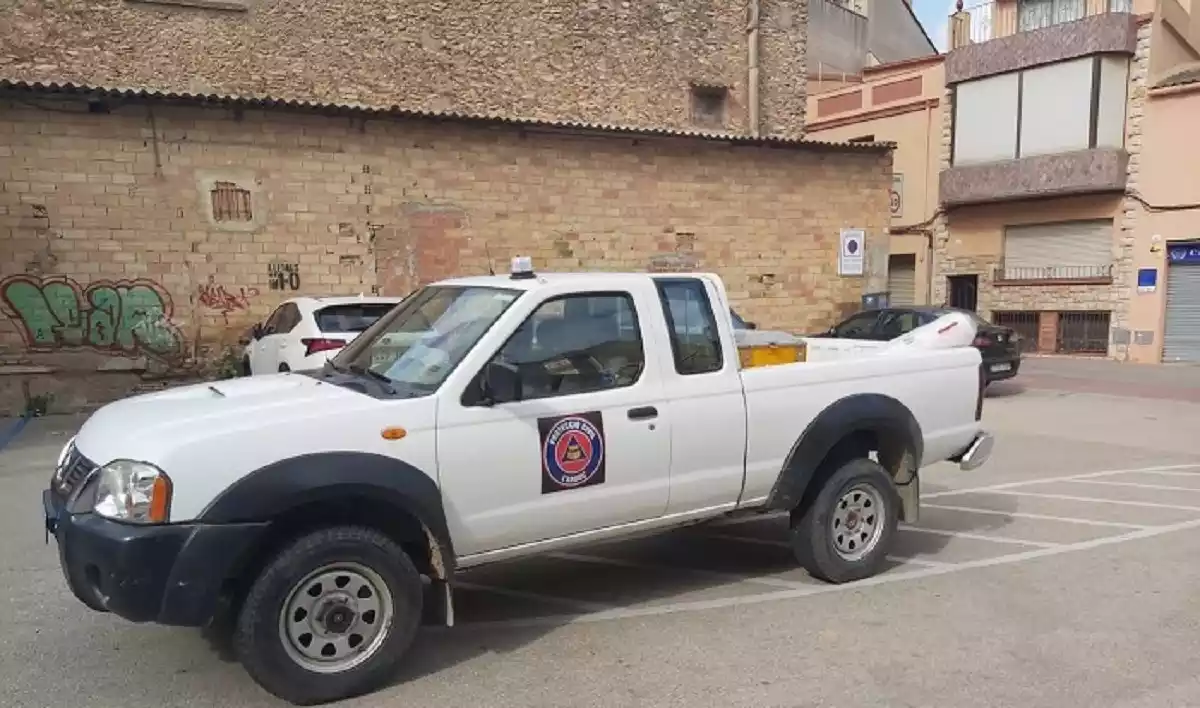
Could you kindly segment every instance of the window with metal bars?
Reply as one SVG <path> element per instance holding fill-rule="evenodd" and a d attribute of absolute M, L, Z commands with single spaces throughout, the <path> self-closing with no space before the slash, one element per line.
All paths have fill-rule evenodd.
<path fill-rule="evenodd" d="M 210 193 L 214 220 L 218 222 L 248 222 L 253 220 L 253 216 L 250 191 L 239 187 L 236 183 L 231 182 L 217 181 Z"/>
<path fill-rule="evenodd" d="M 1066 354 L 1107 354 L 1108 348 L 1111 313 L 1107 311 L 1065 311 L 1057 313 L 1059 318 L 1056 340 L 1056 352 Z"/>
<path fill-rule="evenodd" d="M 1040 315 L 1037 311 L 997 311 L 992 313 L 992 320 L 994 324 L 1010 328 L 1018 334 L 1021 348 L 1023 352 L 1038 352 L 1038 342 Z"/>

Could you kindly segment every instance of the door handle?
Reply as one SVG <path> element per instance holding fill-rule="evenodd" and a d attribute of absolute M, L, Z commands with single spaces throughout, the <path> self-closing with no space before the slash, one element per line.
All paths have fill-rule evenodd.
<path fill-rule="evenodd" d="M 631 420 L 644 420 L 656 418 L 658 414 L 658 412 L 656 408 L 652 406 L 641 407 L 633 408 L 628 411 L 628 418 Z"/>

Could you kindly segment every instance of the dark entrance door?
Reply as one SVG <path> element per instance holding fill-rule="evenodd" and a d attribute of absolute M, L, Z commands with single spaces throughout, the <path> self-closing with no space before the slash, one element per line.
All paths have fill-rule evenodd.
<path fill-rule="evenodd" d="M 948 303 L 950 307 L 973 311 L 977 310 L 978 282 L 978 274 L 960 275 L 948 276 L 948 290 L 949 294 Z"/>

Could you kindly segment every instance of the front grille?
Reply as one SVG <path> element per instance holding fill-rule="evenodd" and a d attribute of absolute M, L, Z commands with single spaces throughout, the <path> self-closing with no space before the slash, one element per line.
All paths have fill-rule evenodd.
<path fill-rule="evenodd" d="M 54 488 L 57 493 L 68 497 L 87 477 L 97 467 L 93 462 L 78 452 L 77 448 L 72 443 L 60 469 L 56 471 L 54 481 Z"/>

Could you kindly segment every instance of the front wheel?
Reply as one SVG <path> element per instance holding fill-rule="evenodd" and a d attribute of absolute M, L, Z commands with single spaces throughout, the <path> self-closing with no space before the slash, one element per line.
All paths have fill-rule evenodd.
<path fill-rule="evenodd" d="M 403 549 L 382 532 L 362 527 L 336 527 L 309 533 L 285 548 L 268 563 L 252 586 L 239 614 L 234 640 L 237 656 L 254 680 L 267 691 L 296 705 L 312 705 L 354 696 L 373 690 L 391 678 L 414 638 L 422 612 L 422 586 L 418 572 Z"/>
<path fill-rule="evenodd" d="M 890 476 L 882 466 L 866 457 L 848 461 L 830 476 L 811 503 L 802 513 L 794 513 L 791 532 L 791 545 L 800 564 L 815 578 L 833 583 L 844 583 L 873 576 L 882 570 L 899 521 L 900 500 Z"/>

